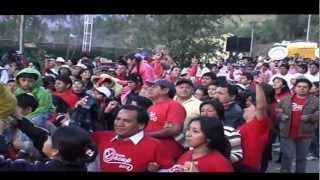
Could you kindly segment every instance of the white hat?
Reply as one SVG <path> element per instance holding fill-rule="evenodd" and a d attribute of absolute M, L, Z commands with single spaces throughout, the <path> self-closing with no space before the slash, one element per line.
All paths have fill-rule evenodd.
<path fill-rule="evenodd" d="M 64 63 L 65 61 L 62 57 L 58 57 L 56 60 L 56 62 L 60 62 Z"/>
<path fill-rule="evenodd" d="M 95 89 L 99 92 L 103 94 L 108 98 L 112 95 L 111 91 L 106 87 L 102 86 L 100 87 L 96 87 Z"/>
<path fill-rule="evenodd" d="M 89 68 L 85 65 L 81 63 L 77 63 L 75 66 L 81 67 L 83 69 L 87 69 Z"/>

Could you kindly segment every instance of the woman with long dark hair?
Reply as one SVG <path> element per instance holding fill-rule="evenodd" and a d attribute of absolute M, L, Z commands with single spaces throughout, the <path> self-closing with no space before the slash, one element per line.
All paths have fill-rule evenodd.
<path fill-rule="evenodd" d="M 230 126 L 224 126 L 224 133 L 230 143 L 231 147 L 231 151 L 229 159 L 234 163 L 239 162 L 243 157 L 243 152 L 241 146 L 241 138 L 240 133 Z M 218 101 L 219 100 L 210 100 L 212 101 L 207 101 L 203 102 L 200 106 L 200 115 L 203 116 L 208 117 L 213 119 L 211 120 L 220 120 L 222 123 L 224 120 L 224 109 L 223 104 Z"/>
<path fill-rule="evenodd" d="M 275 91 L 275 97 L 277 101 L 278 102 L 285 97 L 290 95 L 290 90 L 286 81 L 286 80 L 280 77 L 275 77 L 273 80 L 273 87 Z"/>
<path fill-rule="evenodd" d="M 218 120 L 213 118 L 203 117 L 198 117 L 193 119 L 192 119 L 188 125 L 188 128 L 186 132 L 186 142 L 191 148 L 178 159 L 177 163 L 173 167 L 169 169 L 169 172 L 233 172 L 233 168 L 230 160 L 228 159 L 230 155 L 230 145 L 229 141 L 225 138 L 223 126 L 222 122 Z"/>

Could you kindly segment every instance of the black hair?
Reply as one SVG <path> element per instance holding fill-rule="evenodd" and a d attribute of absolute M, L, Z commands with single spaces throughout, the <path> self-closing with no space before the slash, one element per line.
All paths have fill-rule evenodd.
<path fill-rule="evenodd" d="M 138 124 L 144 124 L 146 128 L 149 120 L 149 116 L 147 111 L 143 108 L 139 106 L 133 105 L 123 105 L 118 112 L 122 110 L 126 110 L 135 111 L 137 112 L 137 117 L 136 117 Z"/>
<path fill-rule="evenodd" d="M 189 127 L 192 122 L 199 121 L 201 127 L 201 131 L 203 132 L 205 137 L 207 141 L 207 146 L 209 150 L 216 150 L 220 152 L 224 157 L 229 159 L 230 157 L 231 146 L 230 143 L 224 134 L 224 128 L 222 122 L 222 121 L 212 117 L 196 117 L 189 122 L 188 127 Z"/>
<path fill-rule="evenodd" d="M 227 88 L 227 93 L 228 91 L 229 96 L 235 96 L 236 99 L 238 95 L 238 89 L 236 85 L 232 85 L 228 83 L 223 83 L 225 84 L 218 84 L 218 87 Z"/>
<path fill-rule="evenodd" d="M 307 72 L 308 68 L 309 67 L 305 64 L 299 64 L 298 66 L 302 68 L 304 71 L 305 72 Z"/>
<path fill-rule="evenodd" d="M 64 69 L 68 70 L 67 71 L 66 75 L 65 73 L 64 75 L 68 76 L 71 76 L 72 74 L 71 70 L 69 68 L 65 67 L 61 67 L 60 69 L 59 67 L 58 74 L 61 75 L 62 75 L 64 74 L 61 74 L 61 70 Z"/>
<path fill-rule="evenodd" d="M 138 107 L 139 106 L 140 106 L 146 109 L 147 109 L 153 104 L 151 100 L 148 98 L 143 96 L 137 95 L 129 95 L 128 99 L 126 103 L 127 104 L 131 104 L 132 102 L 136 102 Z"/>
<path fill-rule="evenodd" d="M 176 86 L 178 86 L 182 84 L 187 84 L 191 86 L 193 89 L 194 86 L 191 80 L 187 79 L 181 79 L 177 81 Z"/>
<path fill-rule="evenodd" d="M 132 73 L 134 74 L 129 74 L 127 78 L 127 81 L 132 81 L 138 84 L 139 82 L 141 86 L 143 85 L 143 81 L 142 77 L 138 74 Z"/>
<path fill-rule="evenodd" d="M 309 65 L 309 66 L 314 65 L 319 69 L 319 64 L 316 62 L 311 62 Z"/>
<path fill-rule="evenodd" d="M 133 53 L 131 53 L 127 55 L 126 58 L 127 59 L 131 59 L 135 61 L 136 63 L 137 70 L 137 74 L 140 74 L 140 63 L 142 62 L 142 58 L 139 56 L 137 56 Z M 130 74 L 133 69 L 130 69 L 129 71 L 129 75 Z M 134 68 L 133 66 L 132 68 Z"/>
<path fill-rule="evenodd" d="M 268 104 L 272 104 L 272 103 L 276 102 L 275 95 L 275 90 L 271 85 L 263 83 L 262 86 L 264 93 L 266 97 L 267 102 Z"/>
<path fill-rule="evenodd" d="M 81 80 L 81 75 L 84 71 L 88 70 L 90 72 L 91 76 L 94 74 L 92 69 L 88 68 L 86 69 L 82 69 L 79 71 L 78 78 L 76 78 Z"/>
<path fill-rule="evenodd" d="M 318 87 L 319 89 L 319 81 L 315 81 L 317 82 L 313 82 L 313 85 L 315 85 L 317 89 Z"/>
<path fill-rule="evenodd" d="M 290 90 L 286 81 L 286 80 L 280 77 L 276 77 L 273 79 L 273 83 L 275 80 L 280 80 L 282 83 L 283 87 L 281 89 L 281 93 L 291 92 L 290 91 Z"/>
<path fill-rule="evenodd" d="M 246 102 L 249 97 L 252 97 L 255 104 L 255 93 L 254 89 L 250 88 L 248 89 L 247 89 L 239 93 L 237 98 L 236 100 L 238 104 L 239 104 L 242 109 L 246 108 Z"/>
<path fill-rule="evenodd" d="M 282 67 L 283 67 L 287 69 L 288 71 L 290 67 L 289 68 L 289 64 L 285 63 L 283 63 L 279 66 Z"/>
<path fill-rule="evenodd" d="M 128 66 L 127 62 L 121 59 L 117 62 L 118 65 L 122 65 L 128 67 Z"/>
<path fill-rule="evenodd" d="M 219 100 L 213 99 L 211 100 L 205 101 L 201 103 L 199 110 L 200 112 L 201 110 L 201 108 L 205 105 L 211 105 L 216 110 L 218 117 L 221 121 L 224 121 L 224 108 L 223 104 L 218 101 Z"/>
<path fill-rule="evenodd" d="M 55 90 L 54 83 L 55 85 L 55 78 L 52 76 L 46 76 L 42 78 L 43 83 L 43 87 L 45 87 L 47 89 Z"/>
<path fill-rule="evenodd" d="M 202 77 L 206 76 L 211 78 L 212 80 L 216 80 L 217 78 L 216 74 L 212 72 L 206 72 L 208 73 L 204 73 L 202 76 Z"/>
<path fill-rule="evenodd" d="M 196 90 L 201 90 L 204 94 L 203 93 L 204 96 L 208 95 L 207 88 L 203 86 L 200 86 L 194 89 L 194 92 L 198 91 Z"/>
<path fill-rule="evenodd" d="M 70 77 L 68 76 L 63 75 L 59 76 L 55 79 L 63 82 L 67 85 L 70 84 L 70 88 L 72 85 L 72 81 Z"/>
<path fill-rule="evenodd" d="M 243 71 L 242 76 L 244 76 L 249 80 L 253 81 L 254 78 L 252 74 L 248 72 L 244 72 Z"/>
<path fill-rule="evenodd" d="M 15 82 L 15 79 L 10 79 L 6 82 L 8 83 Z"/>
<path fill-rule="evenodd" d="M 22 73 L 18 75 L 17 78 L 17 79 L 22 78 L 30 78 L 36 80 L 40 77 L 36 74 L 34 73 Z"/>
<path fill-rule="evenodd" d="M 297 79 L 294 85 L 295 86 L 297 86 L 298 83 L 307 83 L 309 87 L 309 90 L 312 86 L 312 84 L 308 79 L 302 78 L 298 79 Z"/>
<path fill-rule="evenodd" d="M 56 130 L 53 134 L 51 138 L 52 138 L 52 147 L 59 150 L 59 153 L 61 160 L 70 162 L 74 162 L 81 163 L 81 164 L 88 163 L 94 161 L 98 151 L 96 146 L 93 142 L 89 133 L 83 129 L 77 126 L 64 126 L 66 127 L 61 127 Z"/>
<path fill-rule="evenodd" d="M 264 63 L 261 65 L 269 69 L 270 67 L 271 66 L 267 63 Z"/>
<path fill-rule="evenodd" d="M 16 96 L 17 101 L 17 105 L 23 109 L 25 109 L 29 107 L 33 108 L 32 109 L 32 112 L 36 110 L 38 107 L 38 103 L 36 99 L 33 95 L 27 93 L 23 93 Z"/>

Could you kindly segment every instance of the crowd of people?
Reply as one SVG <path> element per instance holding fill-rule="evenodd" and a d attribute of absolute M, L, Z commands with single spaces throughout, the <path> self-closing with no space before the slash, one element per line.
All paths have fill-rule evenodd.
<path fill-rule="evenodd" d="M 85 56 L 78 60 L 66 60 L 61 57 L 44 59 L 44 67 L 36 66 L 32 63 L 25 61 L 19 63 L 15 60 L 1 62 L 0 73 L 0 171 L 75 171 L 120 172 L 265 172 L 272 157 L 272 144 L 279 141 L 281 154 L 279 161 L 281 165 L 281 172 L 293 172 L 293 161 L 295 161 L 295 172 L 306 172 L 307 158 L 319 158 L 319 59 L 287 58 L 280 60 L 273 60 L 265 57 L 253 58 L 248 57 L 221 59 L 213 63 L 201 64 L 197 55 L 192 56 L 189 67 L 181 67 L 166 53 L 157 50 L 151 57 L 138 52 L 125 55 L 113 61 L 115 66 L 106 66 L 101 58 L 91 59 Z"/>

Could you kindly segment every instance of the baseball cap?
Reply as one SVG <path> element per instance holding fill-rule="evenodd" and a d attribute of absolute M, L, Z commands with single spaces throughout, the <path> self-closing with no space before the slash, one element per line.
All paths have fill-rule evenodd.
<path fill-rule="evenodd" d="M 175 86 L 171 81 L 164 79 L 160 79 L 153 81 L 152 84 L 155 85 L 164 87 L 169 89 L 169 94 L 174 94 L 176 93 Z"/>

